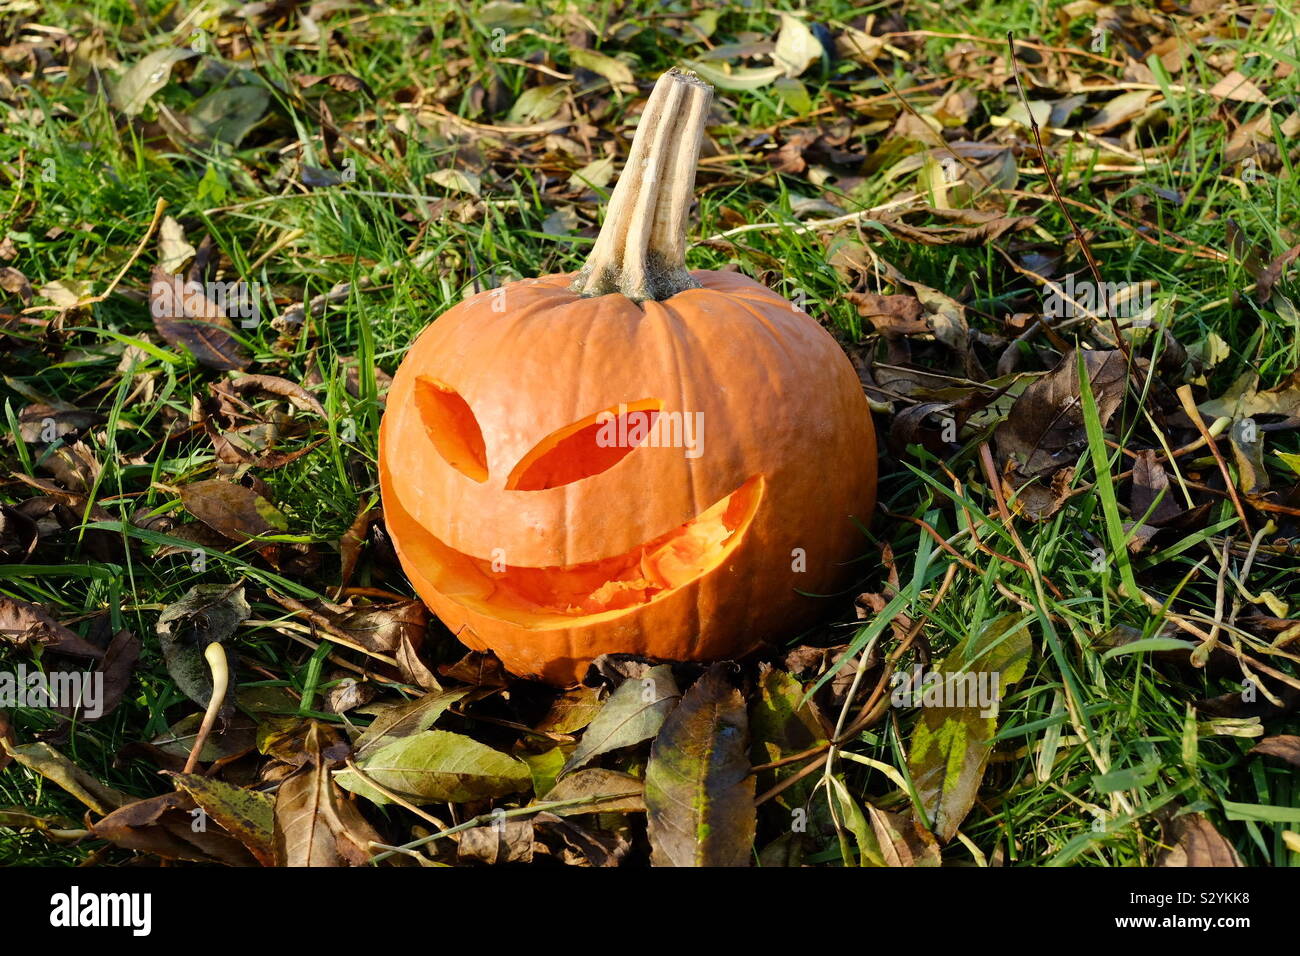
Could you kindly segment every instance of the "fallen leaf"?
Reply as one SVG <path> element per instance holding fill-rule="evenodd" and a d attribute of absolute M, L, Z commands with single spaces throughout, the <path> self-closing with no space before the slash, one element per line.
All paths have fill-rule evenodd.
<path fill-rule="evenodd" d="M 102 468 L 94 452 L 85 442 L 78 441 L 72 444 L 58 446 L 42 461 L 41 466 L 56 478 L 65 488 L 75 493 L 88 494 L 98 483 Z"/>
<path fill-rule="evenodd" d="M 395 740 L 428 730 L 447 709 L 470 693 L 470 688 L 458 688 L 450 690 L 428 694 L 410 701 L 380 708 L 375 718 L 355 742 L 355 755 L 359 760 L 367 757 Z"/>
<path fill-rule="evenodd" d="M 428 177 L 436 184 L 450 192 L 456 192 L 478 197 L 481 191 L 481 181 L 477 175 L 467 171 L 453 168 L 445 168 L 431 172 Z"/>
<path fill-rule="evenodd" d="M 221 143 L 236 148 L 265 113 L 270 103 L 270 92 L 260 85 L 225 85 L 212 90 L 199 99 L 187 112 L 186 117 L 194 125 L 205 144 Z"/>
<path fill-rule="evenodd" d="M 579 799 L 589 799 L 593 802 L 568 807 L 552 808 L 549 812 L 562 816 L 602 813 L 645 812 L 644 782 L 632 775 L 602 768 L 591 768 L 575 772 L 562 780 L 534 802 L 540 804 Z"/>
<path fill-rule="evenodd" d="M 1006 614 L 973 633 L 956 648 L 930 674 L 895 689 L 896 703 L 920 707 L 921 712 L 912 732 L 908 766 L 918 798 L 938 839 L 945 843 L 952 838 L 975 802 L 992 749 L 999 701 L 1007 688 L 1023 677 L 1033 648 L 1025 619 Z"/>
<path fill-rule="evenodd" d="M 0 554 L 6 558 L 21 563 L 32 556 L 40 540 L 40 530 L 36 520 L 23 512 L 7 505 L 0 504 Z"/>
<path fill-rule="evenodd" d="M 553 854 L 569 865 L 601 867 L 619 866 L 632 847 L 630 841 L 624 834 L 592 830 L 551 813 L 544 812 L 539 814 L 532 820 L 535 837 L 547 845 Z"/>
<path fill-rule="evenodd" d="M 813 63 L 819 60 L 825 53 L 824 47 L 804 21 L 787 13 L 781 13 L 781 25 L 772 56 L 774 61 L 788 78 L 798 77 Z"/>
<path fill-rule="evenodd" d="M 167 85 L 173 66 L 179 62 L 197 55 L 197 51 L 184 47 L 167 46 L 151 52 L 131 66 L 112 87 L 112 103 L 127 116 L 136 116 L 145 108 L 152 96 Z"/>
<path fill-rule="evenodd" d="M 420 658 L 416 642 L 406 635 L 402 635 L 394 654 L 402 680 L 426 691 L 438 692 L 444 689 L 436 677 Z M 420 627 L 420 641 L 423 635 L 423 621 Z"/>
<path fill-rule="evenodd" d="M 889 865 L 880 845 L 877 832 L 850 793 L 839 774 L 828 778 L 826 791 L 830 808 L 840 842 L 841 860 L 845 866 L 882 867 Z M 845 838 L 846 834 L 852 836 L 857 848 L 856 859 Z"/>
<path fill-rule="evenodd" d="M 180 490 L 181 499 L 187 511 L 213 530 L 235 541 L 243 541 L 263 535 L 287 531 L 288 521 L 276 507 L 250 488 L 222 479 L 209 479 L 182 486 Z"/>
<path fill-rule="evenodd" d="M 374 683 L 350 676 L 337 676 L 333 677 L 337 682 L 326 691 L 326 711 L 335 714 L 343 714 L 357 709 L 367 704 L 380 692 Z"/>
<path fill-rule="evenodd" d="M 532 782 L 527 764 L 468 737 L 445 731 L 427 730 L 397 739 L 378 748 L 358 764 L 367 778 L 417 804 L 454 803 L 505 796 L 528 788 Z M 392 802 L 353 770 L 339 771 L 335 778 L 340 786 L 381 805 Z"/>
<path fill-rule="evenodd" d="M 324 408 L 316 397 L 300 385 L 278 376 L 259 374 L 241 374 L 229 383 L 231 388 L 240 393 L 253 390 L 275 395 L 285 399 L 297 409 L 313 413 L 324 420 L 328 417 Z"/>
<path fill-rule="evenodd" d="M 428 622 L 428 612 L 420 601 L 406 601 L 349 607 L 318 599 L 309 605 L 284 595 L 268 592 L 270 597 L 282 606 L 298 612 L 313 625 L 347 642 L 377 653 L 412 653 L 422 643 Z M 425 679 L 435 683 L 425 690 L 439 690 L 432 674 L 426 674 Z M 412 665 L 420 663 L 416 660 L 406 662 Z"/>
<path fill-rule="evenodd" d="M 1221 100 L 1225 99 L 1251 103 L 1268 103 L 1268 98 L 1257 85 L 1238 71 L 1234 70 L 1220 79 L 1209 91 L 1210 96 Z"/>
<path fill-rule="evenodd" d="M 97 672 L 103 675 L 102 695 L 99 705 L 99 716 L 92 719 L 98 720 L 114 712 L 121 703 L 129 687 L 142 647 L 141 641 L 129 630 L 124 629 L 115 634 L 97 667 Z"/>
<path fill-rule="evenodd" d="M 805 692 L 802 684 L 788 673 L 765 664 L 760 666 L 759 681 L 759 695 L 750 708 L 750 731 L 752 742 L 752 759 L 755 765 L 770 763 L 811 749 L 827 741 L 813 701 L 804 701 Z M 818 782 L 816 776 L 809 776 L 788 787 L 774 801 L 787 809 L 806 807 Z M 798 762 L 763 771 L 761 785 L 765 791 L 801 769 Z"/>
<path fill-rule="evenodd" d="M 617 88 L 635 87 L 635 78 L 631 67 L 619 59 L 588 49 L 571 47 L 569 51 L 570 62 L 575 66 L 595 73 L 609 81 L 611 85 Z"/>
<path fill-rule="evenodd" d="M 322 724 L 313 720 L 304 742 L 308 759 L 302 768 L 281 783 L 275 799 L 274 814 L 274 860 L 278 867 L 320 867 L 359 866 L 368 863 L 371 853 L 369 843 L 379 841 L 378 834 L 362 815 L 356 804 L 344 796 L 330 768 L 336 763 L 329 755 L 330 745 Z"/>
<path fill-rule="evenodd" d="M 48 444 L 107 421 L 106 416 L 94 411 L 63 405 L 56 407 L 41 403 L 35 403 L 24 407 L 18 417 L 20 434 L 25 442 L 32 444 Z"/>
<path fill-rule="evenodd" d="M 337 91 L 353 93 L 360 92 L 372 99 L 376 98 L 373 89 L 361 78 L 352 74 L 339 73 L 324 75 L 300 75 L 295 77 L 295 81 L 302 89 L 308 89 L 320 83 L 325 84 Z"/>
<path fill-rule="evenodd" d="M 556 698 L 546 715 L 534 728 L 540 733 L 572 734 L 588 726 L 601 710 L 603 705 L 599 688 L 582 686 L 568 691 Z"/>
<path fill-rule="evenodd" d="M 45 608 L 0 594 L 0 638 L 20 648 L 36 645 L 64 654 L 85 658 L 100 659 L 105 653 L 82 638 L 73 631 L 55 620 Z"/>
<path fill-rule="evenodd" d="M 1083 415 L 1076 353 L 1072 351 L 1064 356 L 1057 366 L 1034 382 L 1016 399 L 1006 419 L 995 428 L 994 437 L 999 463 L 1010 480 L 1010 490 L 1018 491 L 1034 479 L 1050 479 L 1061 469 L 1073 467 L 1086 444 L 1086 429 Z M 1126 364 L 1122 353 L 1117 350 L 1097 351 L 1083 351 L 1084 362 L 1102 426 L 1106 425 L 1123 400 L 1127 382 Z M 1040 512 L 1029 516 L 1041 518 L 1048 515 Z"/>
<path fill-rule="evenodd" d="M 350 584 L 373 524 L 382 520 L 382 508 L 368 508 L 363 505 L 352 523 L 340 539 L 339 548 L 341 561 L 340 576 L 340 588 L 345 588 Z"/>
<path fill-rule="evenodd" d="M 680 695 L 669 665 L 659 665 L 648 670 L 643 677 L 625 680 L 615 691 L 594 718 L 562 771 L 562 775 L 572 772 L 600 754 L 637 744 L 654 736 L 659 730 L 668 714 L 676 705 Z"/>
<path fill-rule="evenodd" d="M 1287 267 L 1300 256 L 1300 244 L 1296 244 L 1269 262 L 1257 275 L 1256 300 L 1262 303 L 1268 301 L 1272 294 L 1275 286 L 1282 277 Z"/>
<path fill-rule="evenodd" d="M 177 721 L 151 741 L 128 744 L 118 754 L 124 758 L 134 751 L 139 751 L 163 769 L 181 770 L 194 746 L 203 714 L 192 713 Z M 208 737 L 198 759 L 205 764 L 222 761 L 249 753 L 256 749 L 258 725 L 250 718 L 237 711 L 223 727 L 220 721 Z"/>
<path fill-rule="evenodd" d="M 1215 828 L 1205 815 L 1198 813 L 1173 816 L 1165 825 L 1164 843 L 1169 847 L 1162 851 L 1156 861 L 1156 867 L 1239 867 L 1243 865 L 1235 849 Z"/>
<path fill-rule="evenodd" d="M 517 0 L 489 0 L 476 10 L 476 19 L 488 27 L 508 27 L 514 29 L 519 29 L 542 24 L 543 12 Z"/>
<path fill-rule="evenodd" d="M 230 319 L 214 302 L 207 298 L 202 285 L 192 285 L 179 275 L 171 275 L 155 265 L 151 276 L 150 307 L 155 327 L 167 344 L 185 347 L 200 364 L 222 371 L 241 369 L 251 364 L 252 358 L 233 335 Z"/>
<path fill-rule="evenodd" d="M 573 173 L 569 179 L 569 185 L 580 188 L 584 187 L 598 189 L 604 189 L 613 179 L 616 171 L 614 159 L 610 157 L 602 157 L 587 164 Z M 569 232 L 576 228 L 576 214 L 574 215 L 575 223 L 570 227 Z"/>
<path fill-rule="evenodd" d="M 534 826 L 532 820 L 503 819 L 499 822 L 471 828 L 460 833 L 457 849 L 457 862 L 491 865 L 506 863 L 532 863 L 534 854 Z"/>
<path fill-rule="evenodd" d="M 769 86 L 779 77 L 785 75 L 785 67 L 779 66 L 756 68 L 736 68 L 718 67 L 698 61 L 687 61 L 684 66 L 696 73 L 706 82 L 720 90 L 740 92 L 752 92 Z"/>
<path fill-rule="evenodd" d="M 1259 390 L 1259 374 L 1248 371 L 1238 378 L 1221 397 L 1201 403 L 1197 408 L 1209 422 L 1222 416 L 1238 421 L 1262 415 L 1280 417 L 1285 420 L 1274 427 L 1300 428 L 1300 369 L 1271 389 Z"/>
<path fill-rule="evenodd" d="M 1184 512 L 1175 499 L 1168 475 L 1156 451 L 1152 449 L 1143 449 L 1138 452 L 1133 464 L 1132 492 L 1130 498 L 1130 513 L 1136 520 L 1152 512 L 1145 520 L 1147 524 L 1158 527 L 1180 516 Z"/>
<path fill-rule="evenodd" d="M 179 273 L 196 254 L 196 248 L 186 241 L 183 228 L 177 220 L 170 216 L 165 216 L 160 226 L 158 247 L 159 267 L 163 272 L 170 274 Z"/>
<path fill-rule="evenodd" d="M 550 84 L 528 88 L 522 93 L 509 112 L 506 120 L 508 124 L 523 125 L 548 120 L 561 109 L 569 95 L 569 87 L 563 84 Z"/>
<path fill-rule="evenodd" d="M 889 813 L 868 804 L 867 812 L 886 866 L 894 867 L 924 867 L 941 865 L 941 853 L 934 836 L 919 823 L 910 810 L 903 813 Z"/>
<path fill-rule="evenodd" d="M 1279 758 L 1295 766 L 1300 766 L 1300 736 L 1283 734 L 1267 737 L 1260 741 L 1249 753 L 1258 754 Z"/>
<path fill-rule="evenodd" d="M 527 764 L 532 780 L 533 793 L 538 794 L 548 793 L 555 787 L 556 781 L 564 765 L 567 755 L 565 748 L 558 745 L 539 753 L 519 752 L 518 756 Z"/>
<path fill-rule="evenodd" d="M 1104 133 L 1114 129 L 1140 116 L 1145 110 L 1147 104 L 1156 93 L 1151 90 L 1132 90 L 1117 95 L 1101 107 L 1098 112 L 1085 122 L 1085 127 L 1092 133 Z"/>
<path fill-rule="evenodd" d="M 255 866 L 257 861 L 240 842 L 219 828 L 196 825 L 195 803 L 186 793 L 172 793 L 129 803 L 93 824 L 93 834 L 122 848 L 152 854 L 166 859 L 240 866 Z"/>
<path fill-rule="evenodd" d="M 76 798 L 97 814 L 105 815 L 116 809 L 132 802 L 133 798 L 104 784 L 82 769 L 45 742 L 38 742 L 15 746 L 4 736 L 0 734 L 0 746 L 8 757 L 54 783 Z"/>
<path fill-rule="evenodd" d="M 666 719 L 653 745 L 645 779 L 645 798 L 653 866 L 750 866 L 756 825 L 755 786 L 748 757 L 748 721 L 743 698 L 725 679 L 726 665 L 715 665 L 690 688 Z"/>
<path fill-rule="evenodd" d="M 274 866 L 274 814 L 275 798 L 270 794 L 238 787 L 220 780 L 197 774 L 172 773 L 171 777 L 175 787 L 189 795 L 196 805 L 245 846 L 263 866 Z"/>
<path fill-rule="evenodd" d="M 914 295 L 880 295 L 872 293 L 850 293 L 845 296 L 856 308 L 861 317 L 868 319 L 879 332 L 895 335 L 925 334 L 933 331 L 921 303 Z"/>
<path fill-rule="evenodd" d="M 332 727 L 314 719 L 284 714 L 265 714 L 257 727 L 257 747 L 259 751 L 293 767 L 302 767 L 312 762 L 325 762 L 333 766 L 344 762 L 353 750 L 340 734 Z"/>
<path fill-rule="evenodd" d="M 19 296 L 24 305 L 29 304 L 35 294 L 29 281 L 24 274 L 14 267 L 2 267 L 0 271 L 0 289 Z"/>
<path fill-rule="evenodd" d="M 67 279 L 48 283 L 42 286 L 39 291 L 40 296 L 48 299 L 61 309 L 74 309 L 79 307 L 88 299 L 93 297 L 93 284 L 89 281 Z"/>
<path fill-rule="evenodd" d="M 923 210 L 931 215 L 949 219 L 966 220 L 970 223 L 953 226 L 921 226 L 913 225 L 898 218 L 884 218 L 877 220 L 880 225 L 898 238 L 927 246 L 980 246 L 988 244 L 1007 233 L 1031 228 L 1037 223 L 1031 216 L 1011 217 L 968 210 L 929 208 Z"/>
<path fill-rule="evenodd" d="M 242 587 L 214 584 L 194 586 L 178 601 L 164 608 L 156 626 L 167 670 L 179 689 L 198 705 L 206 709 L 213 691 L 210 669 L 204 657 L 204 650 L 210 643 L 227 641 L 251 612 Z M 226 700 L 234 688 L 233 681 Z"/>

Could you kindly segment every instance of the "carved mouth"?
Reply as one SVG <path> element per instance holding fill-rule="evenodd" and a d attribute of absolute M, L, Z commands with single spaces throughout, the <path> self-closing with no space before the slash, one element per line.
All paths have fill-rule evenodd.
<path fill-rule="evenodd" d="M 762 476 L 753 476 L 731 493 L 677 528 L 617 556 L 572 565 L 545 567 L 504 566 L 455 550 L 410 520 L 389 488 L 383 487 L 385 507 L 401 520 L 389 521 L 389 529 L 401 528 L 405 533 L 397 544 L 409 566 L 415 567 L 441 595 L 481 614 L 511 621 L 527 627 L 572 626 L 577 619 L 609 618 L 657 600 L 717 569 L 737 549 L 752 521 L 765 490 Z"/>

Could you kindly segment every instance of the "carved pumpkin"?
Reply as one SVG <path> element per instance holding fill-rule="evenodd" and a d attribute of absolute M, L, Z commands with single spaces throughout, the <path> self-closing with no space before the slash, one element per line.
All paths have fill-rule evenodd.
<path fill-rule="evenodd" d="M 674 70 L 660 78 L 644 110 L 626 165 L 587 265 L 580 273 L 525 280 L 474 295 L 446 312 L 419 336 L 394 377 L 381 427 L 379 469 L 386 522 L 403 567 L 419 595 L 465 645 L 494 651 L 510 671 L 562 684 L 580 679 L 589 660 L 605 652 L 698 661 L 739 657 L 771 638 L 792 636 L 828 607 L 824 597 L 849 583 L 875 496 L 875 443 L 869 408 L 852 365 L 825 329 L 786 300 L 750 279 L 731 272 L 686 271 L 684 237 L 700 144 L 713 91 L 693 75 Z"/>

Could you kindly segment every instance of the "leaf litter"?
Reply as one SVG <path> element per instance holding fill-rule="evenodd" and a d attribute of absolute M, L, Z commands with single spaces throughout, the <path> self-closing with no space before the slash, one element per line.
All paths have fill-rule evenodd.
<path fill-rule="evenodd" d="M 580 687 L 556 693 L 513 679 L 488 655 L 448 658 L 449 638 L 405 592 L 376 503 L 350 501 L 342 538 L 318 541 L 274 473 L 335 444 L 337 424 L 322 369 L 338 362 L 350 398 L 382 404 L 386 373 L 328 349 L 315 322 L 386 280 L 385 269 L 329 287 L 274 290 L 276 341 L 246 331 L 196 283 L 239 279 L 234 261 L 194 218 L 159 217 L 155 265 L 122 284 L 67 275 L 48 281 L 4 238 L 0 336 L 30 356 L 69 356 L 99 288 L 143 317 L 109 355 L 134 398 L 191 381 L 193 405 L 173 401 L 143 425 L 130 453 L 107 438 L 118 411 L 107 397 L 23 395 L 5 451 L 17 481 L 3 505 L 0 545 L 8 562 L 58 566 L 82 538 L 99 561 L 141 556 L 190 563 L 208 552 L 236 556 L 251 569 L 240 582 L 197 586 L 158 612 L 156 634 L 170 680 L 193 707 L 212 695 L 202 648 L 218 640 L 233 654 L 239 679 L 201 756 L 209 775 L 172 775 L 175 792 L 140 798 L 114 790 L 0 713 L 1 760 L 53 781 L 96 814 L 94 836 L 133 854 L 234 865 L 364 865 L 433 824 L 436 837 L 393 857 L 431 865 L 523 862 L 796 865 L 813 854 L 861 865 L 927 866 L 959 858 L 961 829 L 974 815 L 987 823 L 1009 752 L 1001 709 L 921 705 L 907 722 L 905 769 L 919 805 L 882 769 L 844 760 L 827 775 L 816 762 L 880 728 L 879 700 L 912 662 L 928 665 L 932 618 L 918 602 L 884 620 L 906 583 L 887 555 L 888 578 L 800 648 L 734 669 L 603 660 Z M 888 436 L 885 480 L 922 470 L 946 485 L 959 558 L 1022 568 L 1015 538 L 1059 519 L 1096 484 L 1115 484 L 1120 540 L 1089 526 L 1085 544 L 1134 554 L 1142 586 L 1168 596 L 1168 621 L 1111 646 L 1163 640 L 1152 667 L 1253 675 L 1261 696 L 1186 691 L 1208 732 L 1229 730 L 1223 721 L 1280 720 L 1297 707 L 1295 595 L 1250 588 L 1250 566 L 1293 558 L 1300 514 L 1300 371 L 1238 363 L 1211 343 L 1180 344 L 1159 302 L 1112 322 L 1097 300 L 1074 295 L 1064 317 L 1043 303 L 1089 279 L 1087 241 L 1046 231 L 1058 205 L 1044 176 L 1044 158 L 1082 217 L 1078 172 L 1092 164 L 1101 225 L 1133 242 L 1221 263 L 1228 254 L 1165 232 L 1159 209 L 1184 197 L 1143 177 L 1157 153 L 1144 138 L 1167 108 L 1150 57 L 1191 92 L 1219 101 L 1231 162 L 1276 175 L 1285 166 L 1271 132 L 1300 133 L 1298 115 L 1270 99 L 1270 76 L 1221 59 L 1204 85 L 1192 73 L 1184 23 L 1202 37 L 1233 32 L 1228 16 L 1069 4 L 1056 13 L 1065 24 L 1093 15 L 1127 50 L 1099 57 L 1018 40 L 1016 63 L 999 43 L 953 42 L 933 73 L 923 32 L 874 14 L 843 25 L 782 13 L 764 34 L 730 35 L 716 11 L 666 15 L 654 26 L 690 52 L 697 70 L 727 94 L 717 120 L 743 134 L 710 143 L 700 181 L 706 195 L 771 176 L 791 191 L 792 221 L 769 222 L 771 204 L 717 209 L 717 234 L 701 243 L 775 279 L 746 233 L 800 229 L 839 281 L 832 307 L 858 323 L 842 337 Z M 239 162 L 269 189 L 300 182 L 325 192 L 349 187 L 343 150 L 371 156 L 437 143 L 453 150 L 425 205 L 384 198 L 413 230 L 435 218 L 482 224 L 521 164 L 543 173 L 541 233 L 590 236 L 646 66 L 626 44 L 644 28 L 628 20 L 601 37 L 550 12 L 490 3 L 485 22 L 556 39 L 514 96 L 493 64 L 463 67 L 440 87 L 378 91 L 350 72 L 299 74 L 282 83 L 246 67 L 247 35 L 218 13 L 211 54 L 235 81 L 216 89 L 189 50 L 121 50 L 122 63 L 88 39 L 40 30 L 5 66 L 7 76 L 37 54 L 80 78 L 105 69 L 120 122 L 143 123 L 148 148 L 188 152 L 198 144 L 250 150 Z M 65 655 L 95 662 L 119 705 L 140 663 L 138 639 L 62 611 L 0 595 L 4 641 L 22 656 Z M 959 675 L 991 634 L 1005 685 L 1038 687 L 1034 667 L 1053 651 L 1038 628 L 997 619 L 952 645 L 926 673 Z M 1297 242 L 1257 249 L 1235 225 L 1224 237 L 1255 281 L 1254 303 L 1292 316 Z M 1159 865 L 1239 865 L 1240 856 L 1205 813 L 1167 816 Z M 108 468 L 152 466 L 160 454 L 214 457 L 163 488 L 131 487 L 147 506 L 127 513 L 97 491 Z M 908 275 L 914 248 L 987 249 L 997 302 L 963 276 Z M 301 653 L 315 682 L 255 704 L 248 680 L 287 675 L 256 644 L 270 639 Z M 198 720 L 192 710 L 132 751 L 162 766 L 187 756 Z M 1164 579 L 1184 551 L 1225 595 L 1207 621 L 1188 594 Z M 257 151 L 299 137 L 283 103 L 297 103 L 321 133 L 316 166 L 295 149 L 283 170 Z M 733 104 L 769 91 L 794 111 L 794 122 L 747 130 Z M 313 711 L 323 673 L 358 695 L 335 725 Z M 246 10 L 295 43 L 319 44 L 311 16 Z M 1115 471 L 1094 475 L 1079 359 Z M 1086 749 L 1085 736 L 1059 729 L 1036 741 L 1039 762 Z M 1294 734 L 1273 733 L 1254 744 L 1254 759 L 1295 763 Z M 877 516 L 881 538 L 940 522 L 934 502 L 905 521 Z M 454 256 L 437 264 L 452 287 L 478 281 L 479 264 Z M 902 658 L 856 642 L 877 622 Z M 1260 536 L 1229 526 L 1233 491 Z M 904 88 L 882 83 L 884 64 L 908 64 Z M 365 457 L 345 447 L 337 466 L 364 476 Z M 1114 65 L 1133 91 L 1117 90 L 1095 74 Z M 196 808 L 215 821 L 210 837 L 189 830 Z M 981 474 L 971 450 L 987 444 L 995 471 Z M 412 108 L 375 120 L 389 97 Z M 40 222 L 36 207 L 18 209 L 18 223 Z M 1176 392 L 1191 386 L 1198 422 Z M 1029 102 L 1009 94 L 1019 71 Z"/>

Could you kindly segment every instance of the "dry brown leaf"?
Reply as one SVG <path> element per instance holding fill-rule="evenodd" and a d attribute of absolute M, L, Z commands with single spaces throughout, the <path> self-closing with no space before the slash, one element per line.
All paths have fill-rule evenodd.
<path fill-rule="evenodd" d="M 312 721 L 304 742 L 308 763 L 280 784 L 274 808 L 274 853 L 276 865 L 284 867 L 325 867 L 358 866 L 366 864 L 371 856 L 369 842 L 379 842 L 379 836 L 362 815 L 355 802 L 349 799 L 335 782 L 330 771 L 336 763 L 327 756 L 328 747 L 317 722 Z"/>
<path fill-rule="evenodd" d="M 27 647 L 36 644 L 63 654 L 86 658 L 101 659 L 105 653 L 82 638 L 70 629 L 59 623 L 43 607 L 0 595 L 0 640 L 5 640 L 18 647 Z"/>
<path fill-rule="evenodd" d="M 1156 509 L 1146 519 L 1146 524 L 1157 527 L 1176 518 L 1184 512 L 1177 502 L 1166 471 L 1157 452 L 1151 448 L 1138 451 L 1133 463 L 1133 483 L 1130 501 L 1130 512 L 1135 520 L 1143 517 L 1154 504 Z"/>
<path fill-rule="evenodd" d="M 534 854 L 533 822 L 529 820 L 516 820 L 504 819 L 500 822 L 471 828 L 460 835 L 457 856 L 459 862 L 493 865 L 503 863 L 532 863 Z"/>
<path fill-rule="evenodd" d="M 1170 845 L 1159 856 L 1156 863 L 1157 867 L 1238 867 L 1243 865 L 1235 849 L 1215 828 L 1205 815 L 1198 813 L 1172 817 L 1165 825 L 1165 842 Z"/>
<path fill-rule="evenodd" d="M 1221 100 L 1225 99 L 1251 103 L 1268 103 L 1268 98 L 1257 85 L 1238 71 L 1234 70 L 1219 80 L 1209 91 L 1210 95 Z"/>
<path fill-rule="evenodd" d="M 171 274 L 155 266 L 152 274 L 150 292 L 150 307 L 155 327 L 164 340 L 174 346 L 184 346 L 200 364 L 219 370 L 232 370 L 246 368 L 253 360 L 232 334 L 233 325 L 227 316 L 201 292 L 186 289 L 186 280 L 180 276 Z"/>
<path fill-rule="evenodd" d="M 935 837 L 916 820 L 912 811 L 893 813 L 881 810 L 868 803 L 867 813 L 883 857 L 888 866 L 897 867 L 940 866 L 941 862 L 941 852 Z"/>
<path fill-rule="evenodd" d="M 1300 768 L 1300 735 L 1272 735 L 1263 739 L 1249 752 L 1253 754 L 1258 754 L 1278 758 Z"/>
<path fill-rule="evenodd" d="M 1065 466 L 1073 465 L 1086 443 L 1076 352 L 1072 351 L 1064 356 L 1056 367 L 1029 386 L 1015 402 L 1007 418 L 995 431 L 994 438 L 1001 464 L 1013 463 L 1020 478 L 1046 477 Z M 1121 351 L 1083 351 L 1084 362 L 1103 428 L 1118 407 L 1123 397 L 1127 378 L 1125 361 Z"/>
<path fill-rule="evenodd" d="M 913 295 L 880 295 L 872 293 L 848 293 L 845 298 L 854 304 L 860 316 L 870 321 L 877 331 L 887 334 L 900 335 L 925 334 L 933 331 L 921 302 Z"/>
<path fill-rule="evenodd" d="M 94 835 L 125 849 L 148 853 L 167 859 L 238 866 L 256 866 L 257 861 L 240 842 L 216 825 L 209 825 L 193 812 L 198 808 L 193 800 L 185 793 L 172 793 L 127 804 L 92 825 Z"/>
<path fill-rule="evenodd" d="M 182 486 L 180 492 L 186 510 L 213 530 L 235 541 L 242 541 L 263 535 L 286 531 L 288 527 L 287 519 L 275 506 L 251 489 L 235 483 L 219 479 L 211 479 Z"/>

